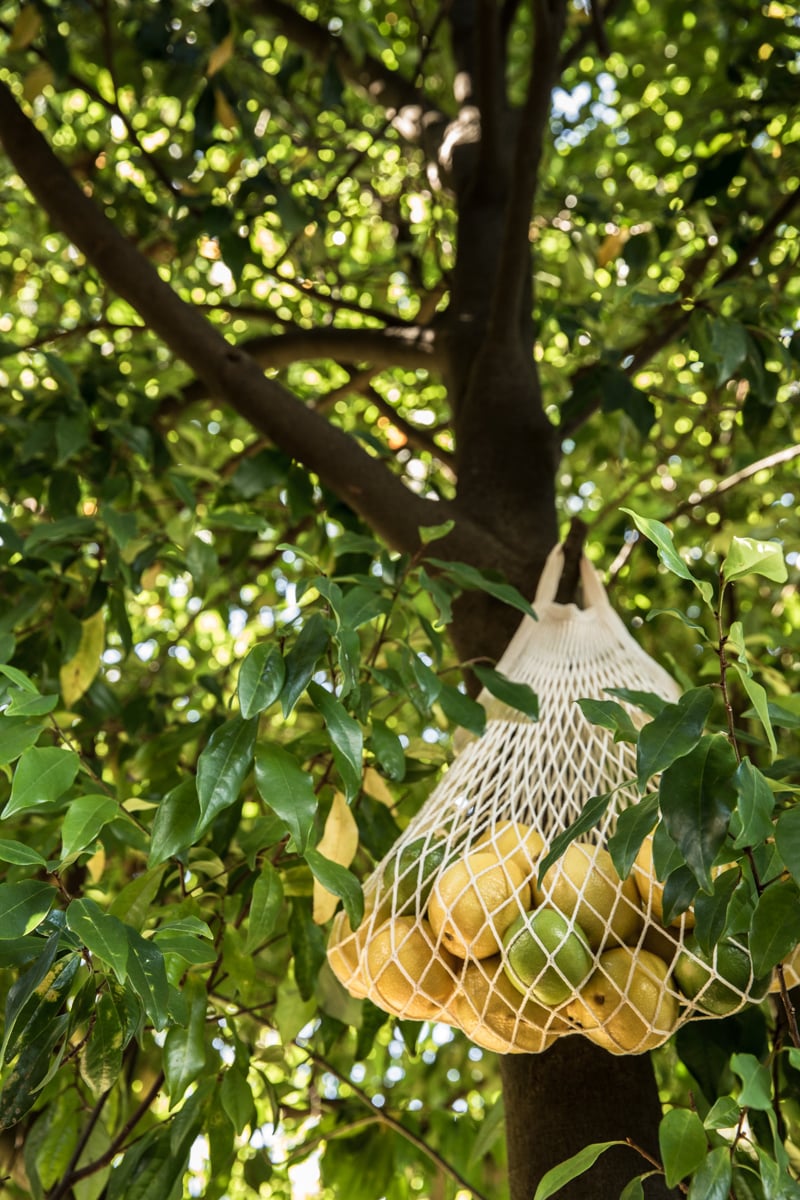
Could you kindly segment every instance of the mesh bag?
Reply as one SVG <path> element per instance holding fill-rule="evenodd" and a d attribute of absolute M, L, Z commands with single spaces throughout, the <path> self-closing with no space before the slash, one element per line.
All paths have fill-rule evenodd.
<path fill-rule="evenodd" d="M 497 667 L 507 678 L 529 684 L 539 697 L 540 720 L 533 721 L 482 692 L 488 719 L 483 737 L 461 741 L 454 761 L 415 818 L 364 884 L 365 918 L 355 932 L 342 912 L 335 919 L 327 949 L 330 965 L 347 990 L 402 1018 L 443 1021 L 460 1028 L 478 1045 L 500 1052 L 541 1052 L 561 1036 L 582 1034 L 615 1054 L 639 1054 L 661 1044 L 690 1016 L 725 1015 L 766 994 L 768 982 L 753 980 L 746 951 L 735 943 L 725 944 L 720 971 L 693 946 L 691 909 L 667 929 L 662 923 L 662 890 L 653 870 L 651 839 L 646 840 L 628 879 L 620 881 L 605 845 L 621 809 L 641 799 L 635 784 L 619 786 L 636 775 L 636 748 L 586 720 L 576 700 L 605 698 L 605 688 L 628 688 L 675 700 L 680 692 L 674 680 L 637 645 L 609 604 L 600 579 L 585 558 L 581 565 L 585 609 L 554 602 L 564 558 L 559 546 L 550 555 L 534 601 L 538 620 L 525 617 Z M 618 789 L 598 826 L 572 844 L 538 884 L 538 865 L 553 838 L 576 820 L 589 798 Z M 639 709 L 629 710 L 635 723 L 645 719 Z"/>

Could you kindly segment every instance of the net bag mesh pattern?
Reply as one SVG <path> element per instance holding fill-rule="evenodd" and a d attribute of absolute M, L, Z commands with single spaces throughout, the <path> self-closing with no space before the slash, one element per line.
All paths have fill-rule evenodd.
<path fill-rule="evenodd" d="M 539 721 L 533 721 L 482 692 L 488 719 L 483 737 L 462 739 L 453 762 L 425 804 L 364 884 L 365 916 L 355 932 L 343 912 L 336 916 L 328 944 L 329 965 L 349 992 L 403 1018 L 446 1022 L 462 1029 L 477 1045 L 503 1053 L 543 1051 L 560 1036 L 583 1035 L 616 1054 L 641 1053 L 663 1043 L 681 1023 L 693 1016 L 726 1015 L 767 991 L 746 967 L 736 984 L 693 950 L 691 909 L 669 928 L 662 926 L 662 886 L 655 877 L 648 839 L 629 878 L 619 879 L 605 845 L 621 809 L 641 799 L 635 784 L 618 786 L 636 776 L 635 748 L 587 720 L 577 702 L 581 698 L 607 699 L 606 688 L 623 688 L 654 693 L 671 702 L 680 694 L 676 682 L 640 648 L 611 607 L 599 578 L 587 559 L 581 563 L 584 609 L 554 601 L 564 556 L 559 546 L 548 559 L 534 603 L 538 621 L 526 616 L 497 666 L 507 678 L 529 684 L 539 697 Z M 573 844 L 538 884 L 538 866 L 553 837 L 572 824 L 590 798 L 619 788 L 599 825 Z M 645 719 L 639 709 L 629 710 L 635 723 Z"/>

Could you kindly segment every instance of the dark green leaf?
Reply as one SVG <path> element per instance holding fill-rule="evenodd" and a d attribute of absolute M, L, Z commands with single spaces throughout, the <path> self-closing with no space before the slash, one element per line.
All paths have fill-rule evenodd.
<path fill-rule="evenodd" d="M 80 1060 L 81 1075 L 96 1097 L 102 1095 L 118 1081 L 122 1068 L 122 1056 L 124 1033 L 117 1008 L 109 994 L 104 992 L 98 999 L 95 1009 L 89 1038 L 82 1049 Z"/>
<path fill-rule="evenodd" d="M 696 924 L 695 935 L 701 948 L 710 953 L 714 945 L 720 941 L 726 930 L 729 909 L 733 895 L 739 883 L 741 876 L 739 868 L 735 867 L 723 872 L 715 878 L 711 894 L 699 891 L 694 902 Z"/>
<path fill-rule="evenodd" d="M 536 615 L 531 605 L 517 589 L 507 584 L 490 579 L 487 575 L 466 563 L 445 561 L 428 556 L 425 561 L 439 568 L 444 575 L 450 578 L 464 590 L 481 590 L 521 612 L 534 618 Z"/>
<path fill-rule="evenodd" d="M 399 736 L 390 729 L 384 722 L 373 719 L 369 744 L 378 762 L 386 775 L 395 782 L 401 782 L 405 776 L 406 765 L 404 748 Z"/>
<path fill-rule="evenodd" d="M 663 918 L 665 924 L 669 924 L 689 908 L 696 898 L 698 887 L 696 878 L 693 872 L 689 867 L 684 865 L 670 872 L 665 881 L 662 900 Z"/>
<path fill-rule="evenodd" d="M 22 866 L 44 866 L 47 860 L 39 852 L 25 844 L 7 839 L 0 839 L 0 861 Z"/>
<path fill-rule="evenodd" d="M 256 1115 L 252 1091 L 245 1074 L 237 1065 L 235 1063 L 223 1073 L 220 1089 L 220 1102 L 224 1111 L 237 1135 L 241 1135 L 248 1124 L 252 1124 Z"/>
<path fill-rule="evenodd" d="M 763 976 L 791 952 L 800 941 L 800 889 L 794 879 L 781 879 L 767 886 L 759 897 L 752 919 L 750 931 L 750 950 L 753 963 L 753 971 L 756 976 Z"/>
<path fill-rule="evenodd" d="M 6 819 L 14 814 L 27 811 L 58 800 L 71 786 L 79 770 L 80 761 L 76 752 L 55 747 L 32 747 L 24 751 L 15 770 L 10 797 L 0 817 Z"/>
<path fill-rule="evenodd" d="M 656 716 L 661 712 L 668 702 L 663 697 L 654 693 L 628 688 L 616 687 L 603 689 L 607 694 L 612 695 L 640 709 L 652 717 Z"/>
<path fill-rule="evenodd" d="M 732 1179 L 732 1165 L 730 1149 L 726 1146 L 720 1146 L 710 1151 L 696 1170 L 689 1187 L 688 1200 L 725 1200 L 729 1197 Z"/>
<path fill-rule="evenodd" d="M 128 961 L 128 931 L 125 925 L 115 917 L 104 912 L 95 901 L 89 898 L 74 899 L 67 909 L 66 919 L 68 928 L 73 931 L 92 954 L 97 956 L 111 967 L 120 983 L 125 983 Z"/>
<path fill-rule="evenodd" d="M 482 735 L 485 729 L 486 721 L 486 711 L 481 704 L 466 695 L 453 685 L 443 684 L 438 697 L 438 701 L 449 721 L 462 726 L 478 736 Z"/>
<path fill-rule="evenodd" d="M 343 782 L 348 803 L 354 799 L 361 787 L 363 746 L 363 735 L 361 727 L 357 721 L 349 715 L 339 700 L 319 684 L 309 683 L 307 690 L 312 702 L 323 717 L 332 745 L 334 760 Z"/>
<path fill-rule="evenodd" d="M 539 711 L 539 698 L 528 684 L 509 679 L 496 669 L 475 664 L 472 669 L 484 688 L 500 700 L 534 720 L 538 719 Z"/>
<path fill-rule="evenodd" d="M 615 741 L 627 741 L 635 743 L 638 737 L 638 731 L 634 725 L 628 712 L 619 704 L 615 701 L 598 700 L 587 698 L 581 698 L 577 702 L 587 720 L 591 723 L 610 730 L 615 734 Z"/>
<path fill-rule="evenodd" d="M 30 933 L 40 925 L 49 912 L 58 897 L 56 890 L 49 884 L 32 880 L 27 880 L 16 883 L 0 884 L 0 940 L 8 940 L 18 938 Z"/>
<path fill-rule="evenodd" d="M 360 884 L 354 875 L 344 867 L 328 859 L 316 850 L 309 848 L 305 850 L 305 857 L 313 874 L 326 889 L 334 895 L 342 899 L 351 927 L 355 930 L 362 921 L 364 909 L 363 895 Z"/>
<path fill-rule="evenodd" d="M 738 322 L 724 317 L 715 317 L 710 322 L 711 347 L 717 359 L 718 366 L 716 383 L 719 386 L 728 381 L 747 356 L 748 350 L 747 330 Z"/>
<path fill-rule="evenodd" d="M 279 874 L 270 861 L 264 861 L 260 873 L 254 884 L 250 905 L 245 946 L 245 953 L 253 953 L 274 931 L 275 925 L 283 904 L 283 890 Z"/>
<path fill-rule="evenodd" d="M 300 853 L 305 851 L 317 808 L 317 802 L 311 777 L 301 768 L 294 757 L 286 749 L 265 742 L 257 747 L 255 757 L 255 774 L 257 789 L 262 799 L 282 818 Z"/>
<path fill-rule="evenodd" d="M 197 790 L 200 812 L 200 820 L 196 836 L 206 829 L 218 814 L 233 805 L 238 798 L 241 787 L 252 766 L 257 723 L 257 717 L 246 721 L 239 717 L 233 717 L 215 730 L 199 758 L 197 773 Z"/>
<path fill-rule="evenodd" d="M 643 788 L 651 777 L 681 758 L 696 746 L 702 735 L 705 724 L 713 704 L 713 697 L 710 688 L 696 688 L 686 693 L 675 703 L 667 704 L 660 713 L 641 729 L 637 750 L 637 772 L 639 787 Z"/>
<path fill-rule="evenodd" d="M 608 849 L 617 872 L 623 880 L 627 878 L 644 839 L 654 827 L 658 818 L 658 798 L 656 793 L 643 798 L 640 802 L 622 810 L 619 814 L 614 834 L 608 839 Z"/>
<path fill-rule="evenodd" d="M 539 864 L 537 878 L 539 884 L 548 870 L 562 855 L 566 849 L 574 840 L 591 831 L 603 817 L 615 793 L 610 792 L 592 798 L 586 803 L 579 817 L 569 827 L 553 838 L 548 852 Z"/>
<path fill-rule="evenodd" d="M 297 701 L 315 672 L 318 661 L 328 646 L 330 639 L 329 623 L 319 614 L 314 614 L 302 628 L 294 645 L 285 658 L 285 679 L 280 696 L 284 718 L 291 713 Z"/>
<path fill-rule="evenodd" d="M 731 1056 L 731 1068 L 743 1084 L 738 1100 L 740 1107 L 764 1111 L 772 1108 L 772 1085 L 769 1067 L 758 1060 L 754 1055 L 747 1053 L 736 1053 Z"/>
<path fill-rule="evenodd" d="M 694 1173 L 705 1158 L 707 1150 L 706 1134 L 699 1116 L 691 1110 L 680 1108 L 673 1108 L 663 1117 L 659 1126 L 659 1146 L 667 1187 L 675 1187 L 682 1179 Z"/>
<path fill-rule="evenodd" d="M 710 1130 L 736 1128 L 740 1117 L 740 1107 L 731 1096 L 723 1096 L 716 1100 L 703 1122 L 705 1128 Z"/>
<path fill-rule="evenodd" d="M 47 715 L 55 709 L 59 702 L 59 696 L 55 694 L 40 695 L 27 692 L 18 692 L 12 699 L 5 713 L 6 717 L 27 717 Z"/>
<path fill-rule="evenodd" d="M 321 968 L 326 956 L 326 938 L 320 927 L 314 924 L 311 916 L 310 905 L 301 898 L 295 898 L 290 911 L 289 930 L 294 957 L 295 980 L 302 999 L 308 1000 L 314 993 Z"/>
<path fill-rule="evenodd" d="M 578 1178 L 590 1169 L 601 1155 L 613 1146 L 627 1144 L 623 1141 L 609 1141 L 589 1145 L 573 1156 L 547 1171 L 541 1179 L 534 1195 L 534 1200 L 548 1200 L 574 1179 Z"/>
<path fill-rule="evenodd" d="M 44 725 L 38 724 L 31 725 L 27 719 L 22 717 L 3 716 L 0 720 L 0 766 L 4 766 L 12 762 L 36 742 L 42 731 Z"/>
<path fill-rule="evenodd" d="M 174 1025 L 168 1029 L 164 1043 L 164 1066 L 167 1090 L 173 1107 L 184 1096 L 187 1089 L 200 1075 L 206 1063 L 206 1049 L 205 1040 L 207 997 L 204 983 L 196 975 L 188 974 L 181 991 L 188 1007 L 188 1018 L 185 1026 Z"/>
<path fill-rule="evenodd" d="M 169 990 L 163 954 L 160 948 L 151 940 L 145 939 L 131 927 L 123 927 L 127 935 L 129 949 L 127 972 L 130 984 L 140 998 L 146 1012 L 158 1031 L 166 1027 L 168 1016 L 168 994 Z"/>
<path fill-rule="evenodd" d="M 286 671 L 283 659 L 278 648 L 264 642 L 256 646 L 247 654 L 240 668 L 237 687 L 241 715 L 246 719 L 253 717 L 270 707 L 278 697 L 284 684 Z"/>
<path fill-rule="evenodd" d="M 631 1179 L 620 1194 L 619 1200 L 644 1200 L 644 1193 L 642 1180 L 645 1176 L 637 1176 Z"/>
<path fill-rule="evenodd" d="M 156 811 L 151 834 L 151 846 L 147 864 L 152 867 L 173 856 L 179 855 L 191 845 L 200 816 L 200 811 L 195 779 L 191 778 L 184 781 L 165 795 Z"/>
<path fill-rule="evenodd" d="M 0 1056 L 0 1062 L 5 1061 L 8 1050 L 12 1053 L 31 1017 L 47 999 L 50 984 L 61 975 L 70 959 L 66 958 L 59 964 L 54 965 L 58 948 L 59 938 L 57 934 L 46 940 L 39 940 L 40 955 L 10 987 L 6 995 L 4 1018 L 4 1036 Z M 59 994 L 57 1008 L 64 998 Z M 52 1011 L 46 1015 L 50 1017 L 56 1014 Z M 76 964 L 78 956 L 72 956 Z"/>
<path fill-rule="evenodd" d="M 800 884 L 800 805 L 781 813 L 775 826 L 775 840 L 778 851 L 784 863 L 798 884 Z"/>
<path fill-rule="evenodd" d="M 735 842 L 737 848 L 754 845 L 765 840 L 773 834 L 772 815 L 774 804 L 774 797 L 766 777 L 752 764 L 748 758 L 744 758 L 735 773 L 734 780 L 738 795 L 737 808 L 742 828 Z"/>
<path fill-rule="evenodd" d="M 711 867 L 724 841 L 736 799 L 736 791 L 733 779 L 738 765 L 731 746 L 723 735 L 706 736 L 690 751 L 667 768 L 662 775 L 659 788 L 660 806 L 664 823 L 670 836 L 679 848 L 702 889 L 708 892 L 712 889 Z"/>

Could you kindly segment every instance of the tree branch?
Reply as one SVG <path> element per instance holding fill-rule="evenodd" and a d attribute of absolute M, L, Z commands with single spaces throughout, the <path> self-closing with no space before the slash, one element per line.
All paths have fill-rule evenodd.
<path fill-rule="evenodd" d="M 203 379 L 208 391 L 233 407 L 286 452 L 301 461 L 372 526 L 391 546 L 412 551 L 418 547 L 418 527 L 456 516 L 449 504 L 428 500 L 413 493 L 377 459 L 350 437 L 271 379 L 265 379 L 262 369 L 249 355 L 228 343 L 192 306 L 181 300 L 138 249 L 125 239 L 79 187 L 33 123 L 23 113 L 7 85 L 0 80 L 0 138 L 9 157 L 48 216 L 84 254 L 110 287 L 131 304 L 150 328 Z M 491 536 L 464 521 L 451 537 L 448 551 L 455 557 L 467 555 L 471 539 L 478 538 L 487 557 L 496 558 L 497 550 Z"/>

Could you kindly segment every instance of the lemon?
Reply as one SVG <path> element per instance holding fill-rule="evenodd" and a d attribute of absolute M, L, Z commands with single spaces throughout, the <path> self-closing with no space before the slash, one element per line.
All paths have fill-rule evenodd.
<path fill-rule="evenodd" d="M 531 826 L 523 823 L 504 820 L 486 830 L 475 842 L 473 850 L 493 849 L 501 859 L 514 861 L 526 878 L 534 874 L 536 864 L 544 851 L 544 841 L 539 832 Z"/>
<path fill-rule="evenodd" d="M 450 1008 L 452 1016 L 462 1030 L 477 1044 L 501 1053 L 513 1050 L 535 1053 L 543 1051 L 559 1036 L 572 1030 L 560 1015 L 533 1001 L 524 1002 L 504 973 L 501 956 L 496 955 L 466 966 Z"/>
<path fill-rule="evenodd" d="M 653 834 L 651 833 L 644 839 L 638 852 L 631 873 L 644 910 L 654 916 L 660 924 L 664 925 L 663 910 L 664 883 L 657 878 L 653 862 Z M 689 929 L 695 928 L 695 917 L 691 908 L 671 922 L 671 926 Z"/>
<path fill-rule="evenodd" d="M 517 990 L 524 994 L 530 990 L 533 997 L 542 1004 L 554 1006 L 563 1003 L 590 974 L 594 962 L 584 932 L 555 909 L 543 907 L 532 913 L 520 915 L 507 930 L 503 940 L 506 974 Z"/>
<path fill-rule="evenodd" d="M 641 1053 L 662 1044 L 669 1037 L 677 1022 L 679 1009 L 677 999 L 667 986 L 667 965 L 653 953 L 624 946 L 607 951 L 600 956 L 596 969 L 577 997 L 566 1008 L 567 1016 L 581 1027 L 584 1034 L 597 1044 L 615 1054 Z"/>
<path fill-rule="evenodd" d="M 436 948 L 430 925 L 427 921 L 406 917 L 398 917 L 380 926 L 369 940 L 366 951 L 367 974 L 382 1000 L 390 1010 L 410 1019 L 426 1020 L 434 1018 L 453 993 L 457 968 L 456 960 L 444 950 Z"/>
<path fill-rule="evenodd" d="M 504 932 L 518 915 L 531 905 L 530 887 L 515 862 L 500 860 L 494 850 L 488 849 L 471 853 L 446 868 L 436 880 L 430 898 L 428 915 L 434 932 L 450 952 L 461 957 L 486 958 L 498 952 Z"/>
<path fill-rule="evenodd" d="M 621 943 L 635 943 L 643 925 L 643 917 L 636 888 L 631 876 L 623 882 L 618 875 L 609 852 L 590 843 L 572 842 L 562 857 L 546 872 L 540 888 L 535 886 L 536 901 L 540 904 L 545 903 L 557 909 L 567 917 L 572 917 L 584 932 L 592 950 L 598 950 L 611 939 Z"/>
<path fill-rule="evenodd" d="M 424 911 L 435 877 L 446 857 L 446 844 L 421 836 L 404 846 L 399 853 L 392 856 L 383 871 L 382 886 L 388 892 L 393 892 L 393 908 L 397 915 L 406 907 L 420 914 Z M 409 903 L 416 898 L 416 904 Z"/>
<path fill-rule="evenodd" d="M 361 957 L 366 941 L 366 936 L 369 923 L 369 913 L 365 911 L 364 917 L 358 929 L 354 932 L 345 911 L 341 911 L 334 920 L 327 946 L 327 958 L 333 972 L 350 994 L 358 998 L 366 997 L 369 989 L 361 969 Z"/>
<path fill-rule="evenodd" d="M 754 979 L 751 958 L 746 945 L 730 938 L 719 943 L 710 954 L 701 948 L 694 937 L 689 937 L 675 965 L 674 976 L 682 992 L 706 1012 L 718 1016 L 725 1016 L 740 1008 L 746 1002 L 757 1003 L 768 993 L 771 976 Z"/>

